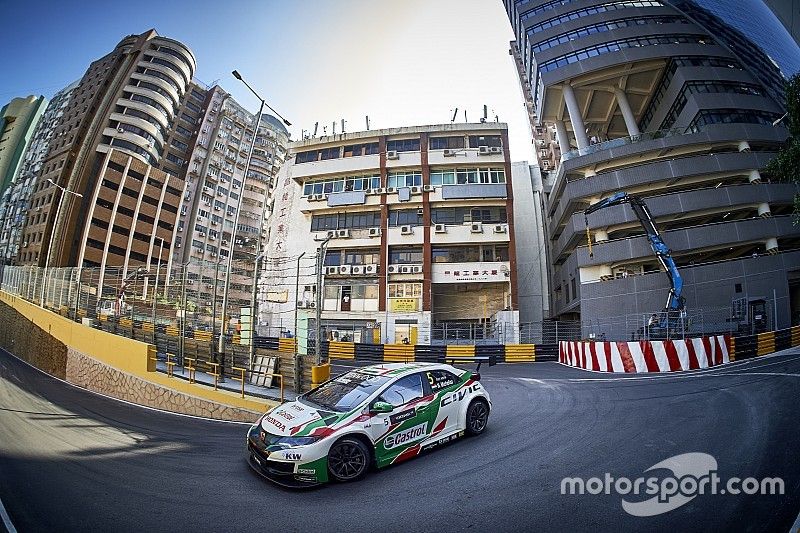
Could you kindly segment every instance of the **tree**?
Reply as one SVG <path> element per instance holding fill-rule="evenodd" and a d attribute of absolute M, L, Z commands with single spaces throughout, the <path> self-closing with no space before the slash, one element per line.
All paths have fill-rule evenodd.
<path fill-rule="evenodd" d="M 787 82 L 786 95 L 786 103 L 787 113 L 782 122 L 788 127 L 790 135 L 785 145 L 766 167 L 766 171 L 777 181 L 788 183 L 800 183 L 800 74 L 796 74 Z M 794 206 L 795 224 L 800 220 L 800 194 L 794 197 Z"/>

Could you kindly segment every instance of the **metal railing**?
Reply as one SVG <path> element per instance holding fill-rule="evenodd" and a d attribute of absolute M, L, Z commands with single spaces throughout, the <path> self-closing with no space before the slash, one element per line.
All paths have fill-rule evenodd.
<path fill-rule="evenodd" d="M 578 157 L 583 156 L 602 151 L 640 142 L 679 135 L 683 135 L 687 132 L 682 128 L 675 128 L 673 129 L 659 130 L 652 132 L 647 132 L 636 135 L 626 137 L 622 137 L 606 141 L 595 143 L 585 147 L 569 151 L 562 154 L 562 161 L 566 161 Z"/>

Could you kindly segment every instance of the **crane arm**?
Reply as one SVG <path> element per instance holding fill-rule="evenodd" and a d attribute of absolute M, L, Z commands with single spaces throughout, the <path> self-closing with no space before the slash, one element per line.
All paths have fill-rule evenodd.
<path fill-rule="evenodd" d="M 584 211 L 587 234 L 589 238 L 588 215 L 601 209 L 608 207 L 629 203 L 631 207 L 645 231 L 652 250 L 669 278 L 671 287 L 665 307 L 667 311 L 681 311 L 684 306 L 684 298 L 682 297 L 683 281 L 676 264 L 667 245 L 663 241 L 648 207 L 642 198 L 622 192 L 618 192 L 591 205 Z M 594 255 L 591 249 L 591 238 L 589 244 L 590 257 Z"/>

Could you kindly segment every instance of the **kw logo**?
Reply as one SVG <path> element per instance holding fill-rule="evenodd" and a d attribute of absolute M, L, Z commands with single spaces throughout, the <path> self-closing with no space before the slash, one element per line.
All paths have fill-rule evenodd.
<path fill-rule="evenodd" d="M 301 459 L 302 454 L 298 453 L 285 453 L 284 456 L 286 460 L 296 461 Z"/>

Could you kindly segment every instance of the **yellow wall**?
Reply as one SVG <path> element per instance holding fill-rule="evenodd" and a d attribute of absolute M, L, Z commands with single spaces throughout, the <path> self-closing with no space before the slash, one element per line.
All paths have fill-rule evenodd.
<path fill-rule="evenodd" d="M 0 290 L 0 299 L 13 307 L 45 331 L 69 347 L 119 370 L 139 377 L 147 381 L 193 396 L 227 405 L 261 412 L 276 405 L 277 402 L 249 399 L 228 391 L 214 390 L 204 385 L 192 384 L 180 379 L 168 377 L 164 374 L 148 370 L 148 350 L 149 344 L 119 336 L 80 324 Z"/>

